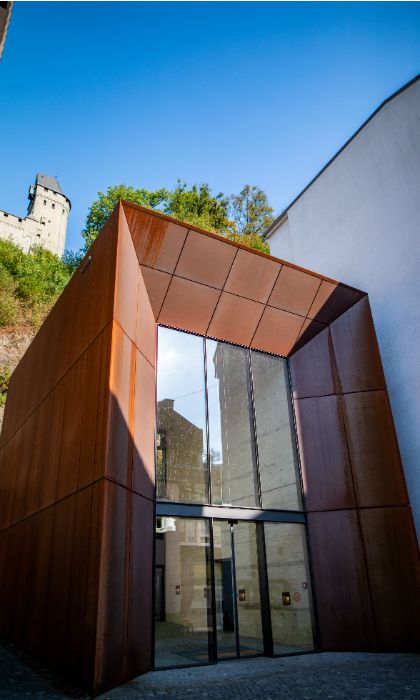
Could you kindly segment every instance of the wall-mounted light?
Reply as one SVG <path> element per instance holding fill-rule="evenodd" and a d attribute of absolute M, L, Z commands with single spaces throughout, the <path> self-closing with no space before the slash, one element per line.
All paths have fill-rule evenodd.
<path fill-rule="evenodd" d="M 180 595 L 181 588 L 180 585 L 175 585 L 175 591 L 176 595 Z"/>
<path fill-rule="evenodd" d="M 288 592 L 282 592 L 282 601 L 284 606 L 289 606 L 291 603 L 290 593 Z"/>
<path fill-rule="evenodd" d="M 246 599 L 246 593 L 245 589 L 239 589 L 239 601 L 245 601 Z"/>
<path fill-rule="evenodd" d="M 165 517 L 163 516 L 156 519 L 156 533 L 162 534 L 168 532 L 176 532 L 176 519 L 171 517 Z"/>

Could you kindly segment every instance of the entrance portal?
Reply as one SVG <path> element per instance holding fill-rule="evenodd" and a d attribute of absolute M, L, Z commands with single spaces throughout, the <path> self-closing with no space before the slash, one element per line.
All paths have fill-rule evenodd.
<path fill-rule="evenodd" d="M 304 525 L 300 523 L 260 522 L 214 518 L 197 518 L 158 516 L 156 531 L 155 627 L 155 667 L 159 668 L 216 662 L 228 659 L 305 651 L 313 648 L 312 619 L 306 557 Z"/>
<path fill-rule="evenodd" d="M 255 523 L 225 521 L 221 520 L 213 522 L 216 627 L 217 635 L 217 660 L 235 657 L 261 654 L 264 650 L 262 630 L 260 589 L 259 582 Z"/>

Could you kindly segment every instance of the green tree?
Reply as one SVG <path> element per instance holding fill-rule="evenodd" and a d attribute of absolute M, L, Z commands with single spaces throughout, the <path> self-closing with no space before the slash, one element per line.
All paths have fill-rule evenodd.
<path fill-rule="evenodd" d="M 134 203 L 143 206 L 164 211 L 163 204 L 167 201 L 169 192 L 165 189 L 151 191 L 144 189 L 135 189 L 130 186 L 122 184 L 112 187 L 108 187 L 106 193 L 98 192 L 98 197 L 91 206 L 88 212 L 85 227 L 82 233 L 85 242 L 84 249 L 87 250 L 95 239 L 119 201 L 123 199 Z"/>
<path fill-rule="evenodd" d="M 106 193 L 100 192 L 88 211 L 85 228 L 82 233 L 85 242 L 84 251 L 89 248 L 117 204 L 122 199 L 159 211 L 185 222 L 223 235 L 234 241 L 265 252 L 269 254 L 269 247 L 260 234 L 273 221 L 272 209 L 268 204 L 266 194 L 257 187 L 246 185 L 239 194 L 226 197 L 223 193 L 213 194 L 208 184 L 204 183 L 189 187 L 185 181 L 179 180 L 173 190 L 161 189 L 154 191 L 143 189 L 136 189 L 121 184 L 107 189 Z M 63 260 L 71 270 L 79 260 L 78 254 L 68 254 Z"/>
<path fill-rule="evenodd" d="M 257 234 L 262 235 L 274 219 L 272 207 L 268 203 L 267 196 L 261 189 L 256 186 L 245 185 L 242 190 L 238 195 L 232 195 L 230 199 L 231 211 L 232 218 L 235 222 L 238 233 L 244 236 Z"/>
<path fill-rule="evenodd" d="M 168 193 L 167 201 L 164 208 L 164 212 L 169 215 L 196 226 L 225 235 L 234 230 L 234 224 L 228 219 L 229 211 L 229 199 L 220 193 L 215 196 L 212 195 L 209 185 L 205 183 L 198 185 L 194 185 L 189 189 L 184 181 L 178 180 L 177 184 L 174 190 Z"/>
<path fill-rule="evenodd" d="M 228 238 L 233 241 L 237 243 L 241 244 L 268 254 L 270 254 L 270 248 L 268 243 L 263 238 L 259 233 L 251 233 L 241 234 L 236 231 L 228 234 Z"/>

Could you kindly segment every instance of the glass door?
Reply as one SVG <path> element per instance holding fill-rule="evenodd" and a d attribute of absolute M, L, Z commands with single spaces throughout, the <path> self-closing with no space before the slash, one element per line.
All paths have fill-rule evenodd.
<path fill-rule="evenodd" d="M 216 630 L 217 634 L 217 654 L 218 660 L 233 658 L 241 656 L 252 656 L 262 654 L 264 650 L 261 614 L 261 598 L 260 594 L 256 523 L 216 520 L 213 523 L 214 555 Z"/>

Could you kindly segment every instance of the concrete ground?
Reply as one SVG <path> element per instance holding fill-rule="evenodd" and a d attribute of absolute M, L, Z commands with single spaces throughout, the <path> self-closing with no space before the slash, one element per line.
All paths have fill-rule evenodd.
<path fill-rule="evenodd" d="M 319 653 L 273 659 L 261 658 L 225 662 L 212 666 L 154 672 L 138 678 L 125 685 L 101 695 L 99 700 L 141 700 L 155 698 L 166 698 L 176 700 L 231 700 L 235 699 L 272 700 L 420 700 L 420 655 L 412 654 Z M 1 644 L 0 649 L 0 700 L 21 700 L 34 695 L 40 700 L 64 700 L 70 698 L 86 699 L 90 697 L 72 687 L 40 665 L 8 644 Z"/>

